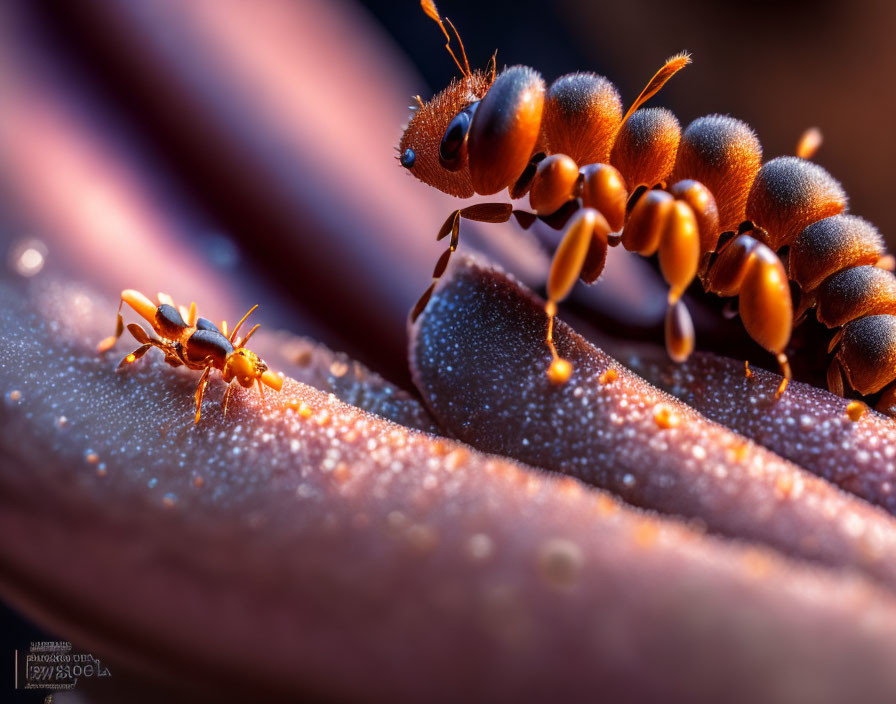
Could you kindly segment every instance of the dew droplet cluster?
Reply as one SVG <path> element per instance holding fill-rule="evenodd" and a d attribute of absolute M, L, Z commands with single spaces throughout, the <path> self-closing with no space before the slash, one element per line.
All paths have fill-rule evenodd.
<path fill-rule="evenodd" d="M 710 531 L 764 543 L 790 554 L 835 565 L 853 565 L 896 587 L 896 522 L 743 437 L 709 421 L 684 404 L 645 383 L 560 323 L 556 334 L 558 354 L 574 363 L 569 384 L 552 385 L 544 372 L 551 360 L 544 338 L 546 320 L 541 303 L 503 275 L 465 259 L 432 298 L 411 342 L 414 380 L 435 416 L 451 433 L 479 449 L 580 478 L 618 494 L 633 504 L 704 521 Z M 831 429 L 845 426 L 849 434 L 860 432 L 865 420 L 853 422 L 843 413 L 822 413 L 820 408 L 809 406 L 798 409 L 816 415 Z M 766 406 L 775 393 L 758 386 L 752 397 Z M 610 369 L 617 370 L 618 377 L 609 385 L 605 376 Z M 704 375 L 705 387 L 726 389 Z M 748 383 L 741 367 L 737 371 L 741 385 Z M 877 446 L 877 456 L 884 456 L 885 447 Z M 799 416 L 789 415 L 794 426 Z"/>
<path fill-rule="evenodd" d="M 634 371 L 711 419 L 748 437 L 815 474 L 868 501 L 896 514 L 896 493 L 893 488 L 896 477 L 896 422 L 870 409 L 863 402 L 844 399 L 806 384 L 793 382 L 781 399 L 775 402 L 774 393 L 781 379 L 778 375 L 756 368 L 745 378 L 742 367 L 735 361 L 699 352 L 682 364 L 670 364 L 662 352 L 654 354 L 639 349 L 638 354 L 624 353 L 623 359 Z"/>
<path fill-rule="evenodd" d="M 386 647 L 403 657 L 450 661 L 451 683 L 473 683 L 484 669 L 501 677 L 508 662 L 515 681 L 559 659 L 578 685 L 591 688 L 608 675 L 601 662 L 634 669 L 645 647 L 691 647 L 677 640 L 691 625 L 697 603 L 720 646 L 685 661 L 720 671 L 731 659 L 713 654 L 743 645 L 744 627 L 735 615 L 747 613 L 768 635 L 756 644 L 766 662 L 790 662 L 813 629 L 824 629 L 823 652 L 812 651 L 813 671 L 827 673 L 841 647 L 868 659 L 896 650 L 896 604 L 865 579 L 810 569 L 757 547 L 746 549 L 702 534 L 697 528 L 642 513 L 573 479 L 551 476 L 448 440 L 394 424 L 291 379 L 262 402 L 255 394 L 237 391 L 226 419 L 217 410 L 223 385 L 213 383 L 200 425 L 191 422 L 195 375 L 169 368 L 151 354 L 120 374 L 113 359 L 96 356 L 92 346 L 107 330 L 99 307 L 64 322 L 34 310 L 50 305 L 46 289 L 31 290 L 42 306 L 30 305 L 28 295 L 0 284 L 7 305 L 0 313 L 7 334 L 0 341 L 0 386 L 5 396 L 0 442 L 6 458 L 0 476 L 3 497 L 35 499 L 37 511 L 14 514 L 17 521 L 33 520 L 44 573 L 29 573 L 74 599 L 95 598 L 102 615 L 158 644 L 176 632 L 178 647 L 189 649 L 197 632 L 230 642 L 235 631 L 251 650 L 270 644 L 271 622 L 288 625 L 292 647 L 327 642 L 338 658 L 349 648 L 375 653 Z M 178 593 L 162 610 L 145 608 L 159 589 Z M 290 658 L 289 677 L 308 682 L 301 658 Z M 70 531 L 71 520 L 92 530 L 89 546 Z M 482 643 L 469 670 L 457 656 Z M 71 574 L 93 574 L 88 595 Z M 653 408 L 633 404 L 655 428 Z M 874 605 L 872 627 L 855 624 Z M 864 518 L 847 527 L 868 538 Z M 854 671 L 830 669 L 833 682 Z M 62 288 L 58 305 L 71 299 L 72 289 Z M 533 442 L 540 442 L 539 428 L 531 427 Z M 619 651 L 622 634 L 632 648 Z"/>

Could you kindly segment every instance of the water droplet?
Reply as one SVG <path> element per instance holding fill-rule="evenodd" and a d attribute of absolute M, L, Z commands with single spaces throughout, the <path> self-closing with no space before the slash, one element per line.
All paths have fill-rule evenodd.
<path fill-rule="evenodd" d="M 147 485 L 150 489 L 155 488 L 158 482 L 157 478 L 150 478 L 152 479 L 148 480 Z"/>
<path fill-rule="evenodd" d="M 862 418 L 868 408 L 866 404 L 860 401 L 854 400 L 847 405 L 845 410 L 846 414 L 850 421 L 856 422 Z"/>
<path fill-rule="evenodd" d="M 6 394 L 6 401 L 11 405 L 17 405 L 23 400 L 23 395 L 21 391 L 17 389 L 13 389 Z"/>
<path fill-rule="evenodd" d="M 44 266 L 48 251 L 46 245 L 38 239 L 29 238 L 21 240 L 12 246 L 9 253 L 9 263 L 12 269 L 21 276 L 30 277 L 40 272 Z"/>
<path fill-rule="evenodd" d="M 62 415 L 56 418 L 55 423 L 56 427 L 60 429 L 64 428 L 68 426 L 69 422 L 66 416 Z"/>
<path fill-rule="evenodd" d="M 89 464 L 97 464 L 99 461 L 99 455 L 91 449 L 86 450 L 84 455 L 85 461 Z"/>
<path fill-rule="evenodd" d="M 607 368 L 599 377 L 599 383 L 603 385 L 610 384 L 618 378 L 618 372 L 613 368 Z"/>
<path fill-rule="evenodd" d="M 567 360 L 560 358 L 556 358 L 551 364 L 547 372 L 548 377 L 552 383 L 559 385 L 568 382 L 573 370 L 571 363 Z"/>
<path fill-rule="evenodd" d="M 668 405 L 661 403 L 654 406 L 654 420 L 657 426 L 662 429 L 669 429 L 677 427 L 681 421 L 680 416 Z"/>
<path fill-rule="evenodd" d="M 539 573 L 548 584 L 560 588 L 568 588 L 574 586 L 578 580 L 584 561 L 584 555 L 578 544 L 566 538 L 551 538 L 542 543 L 538 551 L 537 562 Z"/>
<path fill-rule="evenodd" d="M 622 478 L 622 482 L 625 487 L 630 488 L 634 486 L 636 481 L 634 475 L 630 474 L 631 473 L 626 473 Z"/>
<path fill-rule="evenodd" d="M 176 494 L 169 492 L 164 495 L 162 501 L 165 506 L 169 508 L 173 507 L 177 503 L 177 498 Z"/>
<path fill-rule="evenodd" d="M 344 362 L 339 360 L 334 360 L 331 364 L 329 368 L 330 374 L 335 377 L 339 378 L 343 376 L 347 373 L 348 369 L 348 365 Z"/>
<path fill-rule="evenodd" d="M 780 498 L 785 499 L 789 497 L 793 491 L 794 483 L 792 476 L 788 474 L 781 474 L 776 477 L 774 486 L 776 493 Z"/>

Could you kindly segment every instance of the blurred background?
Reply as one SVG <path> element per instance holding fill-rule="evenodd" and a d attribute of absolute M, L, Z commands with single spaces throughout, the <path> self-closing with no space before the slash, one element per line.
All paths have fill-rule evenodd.
<path fill-rule="evenodd" d="M 441 250 L 434 235 L 456 201 L 418 182 L 397 165 L 395 150 L 414 93 L 428 99 L 456 74 L 437 27 L 422 13 L 416 0 L 259 0 L 81 0 L 77 3 L 13 0 L 0 6 L 0 248 L 8 276 L 53 271 L 88 282 L 112 300 L 125 287 L 168 292 L 180 301 L 196 300 L 201 311 L 213 319 L 232 318 L 256 302 L 263 305 L 257 321 L 309 335 L 359 360 L 408 389 L 405 320 Z M 665 58 L 686 48 L 695 61 L 651 103 L 672 108 L 684 125 L 702 114 L 719 112 L 741 117 L 756 129 L 768 158 L 792 152 L 803 129 L 817 125 L 826 139 L 816 159 L 842 181 L 851 199 L 851 210 L 877 224 L 896 250 L 896 212 L 891 211 L 891 168 L 896 154 L 894 70 L 896 66 L 896 5 L 883 0 L 733 3 L 630 0 L 624 3 L 441 0 L 439 10 L 457 25 L 473 65 L 483 65 L 496 48 L 499 66 L 523 63 L 539 69 L 548 82 L 568 71 L 592 70 L 611 78 L 628 104 Z M 595 291 L 579 292 L 575 312 L 604 326 L 656 329 L 664 308 L 662 289 L 645 263 L 617 254 Z M 508 226 L 465 227 L 461 241 L 489 254 L 531 286 L 541 285 L 548 257 L 531 235 Z M 704 348 L 715 338 L 739 339 L 738 326 L 697 315 Z"/>

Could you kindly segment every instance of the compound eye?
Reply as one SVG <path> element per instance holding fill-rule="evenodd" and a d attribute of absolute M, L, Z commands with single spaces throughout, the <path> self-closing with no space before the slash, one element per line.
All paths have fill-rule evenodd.
<path fill-rule="evenodd" d="M 415 151 L 409 148 L 404 151 L 399 160 L 402 167 L 410 169 L 414 166 L 416 159 Z"/>
<path fill-rule="evenodd" d="M 476 101 L 457 114 L 449 124 L 442 138 L 439 149 L 439 160 L 444 169 L 451 171 L 458 171 L 464 166 L 465 147 L 472 119 L 480 101 Z"/>

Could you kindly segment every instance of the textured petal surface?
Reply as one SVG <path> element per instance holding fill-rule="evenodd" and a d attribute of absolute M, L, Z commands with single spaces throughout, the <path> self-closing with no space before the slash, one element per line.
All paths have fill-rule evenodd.
<path fill-rule="evenodd" d="M 712 701 L 809 697 L 816 701 L 886 701 L 896 689 L 896 601 L 864 579 L 792 563 L 766 550 L 726 543 L 688 527 L 642 513 L 572 479 L 552 477 L 377 418 L 290 379 L 264 402 L 240 393 L 226 419 L 209 403 L 198 428 L 191 423 L 191 394 L 196 376 L 163 366 L 152 354 L 122 374 L 90 348 L 106 326 L 90 293 L 67 285 L 53 291 L 3 284 L 0 386 L 3 390 L 0 479 L 0 589 L 6 599 L 71 639 L 149 673 L 201 686 L 227 699 L 278 694 L 372 701 L 399 699 L 454 701 L 474 693 L 490 700 L 592 699 L 596 690 L 616 700 Z"/>
<path fill-rule="evenodd" d="M 505 275 L 469 258 L 461 261 L 444 279 L 426 311 L 412 331 L 411 349 L 412 371 L 417 385 L 436 419 L 451 433 L 481 450 L 495 452 L 546 469 L 571 474 L 618 494 L 634 504 L 703 521 L 711 531 L 766 543 L 794 556 L 860 569 L 896 590 L 896 523 L 889 515 L 843 492 L 728 429 L 711 422 L 692 409 L 645 382 L 561 323 L 555 333 L 559 353 L 576 367 L 570 383 L 555 387 L 545 375 L 550 359 L 544 340 L 546 320 L 541 301 Z"/>

